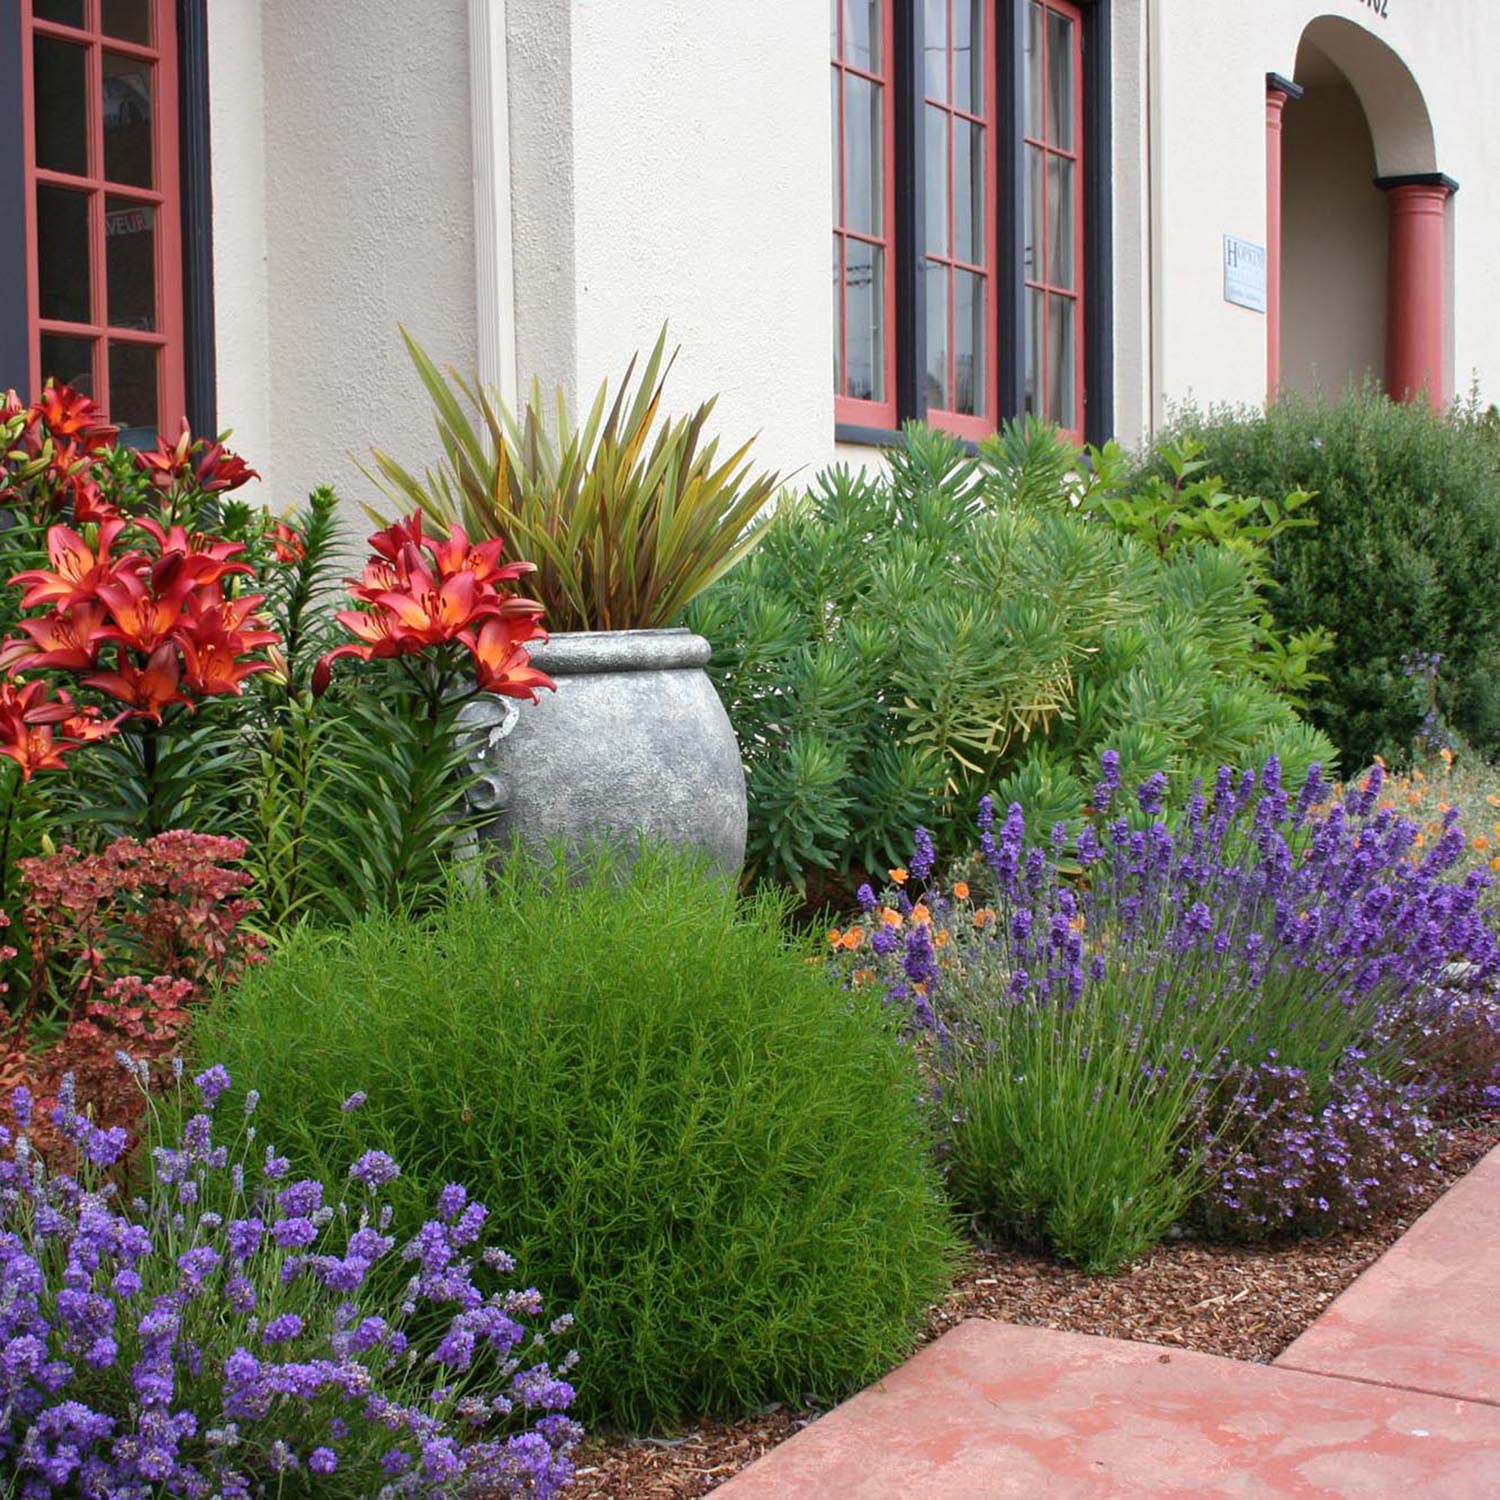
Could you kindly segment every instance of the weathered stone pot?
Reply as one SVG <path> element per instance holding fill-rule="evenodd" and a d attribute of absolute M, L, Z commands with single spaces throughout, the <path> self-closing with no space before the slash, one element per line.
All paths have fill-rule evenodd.
<path fill-rule="evenodd" d="M 516 840 L 539 853 L 561 842 L 578 849 L 602 839 L 634 844 L 641 835 L 708 854 L 732 876 L 743 864 L 747 817 L 746 789 L 739 746 L 726 711 L 704 669 L 712 653 L 708 641 L 682 628 L 632 631 L 559 633 L 532 648 L 533 663 L 557 680 L 557 693 L 542 692 L 539 704 L 521 703 L 513 726 L 491 736 L 494 803 L 503 810 L 490 831 L 502 841 Z"/>

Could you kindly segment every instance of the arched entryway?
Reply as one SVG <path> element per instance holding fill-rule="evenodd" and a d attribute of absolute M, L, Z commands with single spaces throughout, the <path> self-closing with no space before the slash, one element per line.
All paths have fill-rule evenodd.
<path fill-rule="evenodd" d="M 1367 30 L 1341 17 L 1322 16 L 1309 23 L 1299 43 L 1293 80 L 1268 76 L 1268 235 L 1279 271 L 1279 295 L 1272 298 L 1268 369 L 1270 388 L 1333 396 L 1374 376 L 1401 400 L 1423 392 L 1436 403 L 1449 394 L 1447 322 L 1451 299 L 1446 251 L 1446 217 L 1454 184 L 1437 172 L 1430 114 L 1415 80 L 1397 54 Z"/>

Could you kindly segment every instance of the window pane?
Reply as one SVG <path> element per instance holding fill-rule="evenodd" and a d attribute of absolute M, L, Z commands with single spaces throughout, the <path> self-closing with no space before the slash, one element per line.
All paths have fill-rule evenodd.
<path fill-rule="evenodd" d="M 88 172 L 86 101 L 86 48 L 38 34 L 33 43 L 37 166 L 42 168 L 84 176 Z"/>
<path fill-rule="evenodd" d="M 831 50 L 831 57 L 838 60 L 840 56 L 839 33 L 839 17 L 841 0 L 830 0 Z"/>
<path fill-rule="evenodd" d="M 1042 384 L 1043 319 L 1045 301 L 1043 293 L 1028 287 L 1025 293 L 1025 343 L 1023 408 L 1026 413 L 1038 414 L 1041 410 L 1040 396 Z"/>
<path fill-rule="evenodd" d="M 840 395 L 844 394 L 843 374 L 841 354 L 842 334 L 842 298 L 841 243 L 840 236 L 834 234 L 832 249 L 833 338 L 834 390 Z"/>
<path fill-rule="evenodd" d="M 38 237 L 39 317 L 87 324 L 91 321 L 90 254 L 88 223 L 89 194 L 40 184 L 37 188 L 37 231 Z"/>
<path fill-rule="evenodd" d="M 986 355 L 985 319 L 986 279 L 978 274 L 962 271 L 954 271 L 954 345 L 955 411 L 973 415 L 983 415 L 986 405 L 985 375 Z"/>
<path fill-rule="evenodd" d="M 950 117 L 943 109 L 927 106 L 924 111 L 924 188 L 925 210 L 925 248 L 928 253 L 948 255 L 948 124 Z"/>
<path fill-rule="evenodd" d="M 1075 164 L 1068 158 L 1048 154 L 1046 158 L 1047 176 L 1047 262 L 1046 279 L 1050 284 L 1070 289 L 1074 289 L 1074 209 L 1074 180 Z"/>
<path fill-rule="evenodd" d="M 925 397 L 928 407 L 948 409 L 950 397 L 948 337 L 949 273 L 945 266 L 928 260 L 925 266 L 926 275 L 925 298 L 926 350 Z"/>
<path fill-rule="evenodd" d="M 1047 416 L 1065 429 L 1077 427 L 1077 415 L 1075 409 L 1075 323 L 1076 303 L 1070 298 L 1051 296 L 1048 300 L 1047 339 Z"/>
<path fill-rule="evenodd" d="M 925 92 L 931 98 L 946 102 L 948 98 L 948 41 L 947 20 L 948 0 L 925 0 L 923 43 L 925 62 Z"/>
<path fill-rule="evenodd" d="M 883 253 L 880 248 L 850 239 L 845 241 L 846 283 L 846 321 L 845 354 L 847 369 L 847 395 L 857 399 L 880 401 L 885 399 L 884 372 L 884 276 Z"/>
<path fill-rule="evenodd" d="M 882 60 L 880 52 L 881 31 L 880 10 L 881 0 L 844 0 L 844 61 L 870 72 L 878 73 L 882 71 Z"/>
<path fill-rule="evenodd" d="M 40 343 L 41 379 L 54 378 L 58 383 L 68 385 L 84 394 L 92 397 L 95 387 L 92 368 L 94 340 L 42 332 Z"/>
<path fill-rule="evenodd" d="M 1056 12 L 1049 12 L 1047 45 L 1048 101 L 1047 108 L 1049 140 L 1064 149 L 1074 150 L 1073 19 Z"/>
<path fill-rule="evenodd" d="M 147 46 L 152 44 L 151 20 L 152 0 L 101 0 L 101 29 L 106 35 Z"/>
<path fill-rule="evenodd" d="M 110 196 L 106 199 L 105 236 L 107 282 L 107 320 L 110 326 L 146 330 L 155 330 L 155 208 Z"/>
<path fill-rule="evenodd" d="M 881 176 L 882 156 L 881 109 L 883 89 L 854 74 L 845 74 L 845 99 L 844 146 L 845 152 L 844 207 L 846 227 L 878 237 L 882 232 L 882 185 Z"/>
<path fill-rule="evenodd" d="M 149 187 L 153 184 L 152 155 L 152 65 L 133 59 L 105 52 L 103 71 L 104 176 L 109 180 L 127 185 Z"/>
<path fill-rule="evenodd" d="M 1027 135 L 1039 140 L 1045 138 L 1045 124 L 1043 116 L 1042 53 L 1043 7 L 1033 2 L 1028 8 L 1025 42 L 1024 72 L 1026 96 L 1025 118 Z"/>
<path fill-rule="evenodd" d="M 986 0 L 954 0 L 954 56 L 953 60 L 954 102 L 961 108 L 975 114 L 983 114 L 985 109 L 985 88 L 984 55 Z"/>
<path fill-rule="evenodd" d="M 33 0 L 33 14 L 36 18 L 82 29 L 85 23 L 84 0 Z"/>
<path fill-rule="evenodd" d="M 157 372 L 158 354 L 154 346 L 112 341 L 109 346 L 110 418 L 120 429 L 119 441 L 126 446 L 149 447 L 156 443 L 158 424 Z"/>
<path fill-rule="evenodd" d="M 953 167 L 954 205 L 954 258 L 978 264 L 983 262 L 986 233 L 985 218 L 987 207 L 985 191 L 984 128 L 956 118 L 953 123 L 955 157 Z"/>
<path fill-rule="evenodd" d="M 1023 250 L 1023 278 L 1029 280 L 1040 280 L 1042 276 L 1042 260 L 1041 249 L 1044 242 L 1043 203 L 1043 176 L 1045 153 L 1038 148 L 1028 146 L 1026 150 L 1025 199 L 1023 214 L 1024 239 Z"/>

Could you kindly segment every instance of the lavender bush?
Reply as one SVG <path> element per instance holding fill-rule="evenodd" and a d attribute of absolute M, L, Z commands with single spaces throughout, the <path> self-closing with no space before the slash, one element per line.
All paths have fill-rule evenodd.
<path fill-rule="evenodd" d="M 480 1246 L 487 1211 L 455 1184 L 442 1190 L 435 1215 L 407 1244 L 397 1246 L 382 1197 L 400 1167 L 379 1150 L 360 1155 L 341 1190 L 292 1176 L 289 1162 L 256 1138 L 254 1093 L 229 1128 L 213 1111 L 231 1079 L 217 1066 L 194 1079 L 202 1103 L 174 1145 L 155 1149 L 147 1194 L 126 1206 L 114 1185 L 126 1139 L 124 1130 L 95 1128 L 65 1091 L 52 1119 L 76 1151 L 75 1173 L 47 1172 L 27 1136 L 33 1105 L 23 1089 L 12 1100 L 14 1131 L 0 1130 L 0 1494 L 12 1500 L 75 1496 L 98 1500 L 316 1495 L 322 1497 L 551 1497 L 567 1486 L 581 1429 L 569 1418 L 571 1353 L 554 1368 L 541 1358 L 548 1336 L 564 1333 L 568 1317 L 544 1327 L 536 1291 L 483 1291 L 480 1286 L 514 1270 L 509 1256 Z M 399 1308 L 366 1305 L 366 1279 L 395 1256 L 411 1270 Z M 412 1340 L 419 1321 L 432 1337 Z"/>
<path fill-rule="evenodd" d="M 1500 948 L 1478 905 L 1487 875 L 1447 878 L 1465 842 L 1451 815 L 1435 845 L 1422 851 L 1417 825 L 1379 807 L 1380 768 L 1339 799 L 1314 771 L 1293 804 L 1273 759 L 1258 776 L 1221 770 L 1210 792 L 1198 787 L 1174 828 L 1163 821 L 1165 777 L 1148 778 L 1133 808 L 1122 806 L 1117 757 L 1106 752 L 1092 820 L 1073 844 L 1060 824 L 1042 843 L 1031 842 L 1019 805 L 996 827 L 994 806 L 984 802 L 973 884 L 987 886 L 988 905 L 972 899 L 969 883 L 909 894 L 932 877 L 932 844 L 920 830 L 907 882 L 883 905 L 867 887 L 857 941 L 838 934 L 839 967 L 855 981 L 884 983 L 888 999 L 905 1007 L 934 1071 L 947 1122 L 949 1183 L 961 1207 L 1096 1269 L 1120 1264 L 1192 1212 L 1205 1226 L 1238 1235 L 1333 1226 L 1373 1214 L 1424 1171 L 1430 1107 L 1455 1080 L 1439 1065 L 1444 1030 L 1474 1025 L 1475 1003 L 1440 983 L 1459 964 L 1469 991 L 1494 987 Z"/>

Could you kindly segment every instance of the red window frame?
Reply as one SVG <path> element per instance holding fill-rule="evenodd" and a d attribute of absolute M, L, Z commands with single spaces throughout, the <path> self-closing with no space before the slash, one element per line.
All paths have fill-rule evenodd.
<path fill-rule="evenodd" d="M 837 349 L 835 416 L 837 422 L 891 429 L 897 424 L 896 363 L 896 250 L 894 227 L 895 127 L 894 18 L 895 0 L 880 0 L 880 71 L 870 71 L 845 60 L 844 4 L 835 3 L 835 37 L 832 61 L 835 94 L 834 235 L 838 256 L 835 271 L 835 337 Z M 847 326 L 848 288 L 848 241 L 856 240 L 880 249 L 884 268 L 882 364 L 884 399 L 878 401 L 848 396 Z M 872 234 L 849 227 L 845 174 L 846 77 L 860 77 L 881 90 L 881 181 L 878 201 L 880 234 Z"/>
<path fill-rule="evenodd" d="M 22 0 L 21 32 L 30 364 L 37 387 L 51 373 L 41 366 L 41 338 L 48 333 L 92 341 L 93 397 L 107 413 L 110 409 L 108 346 L 115 343 L 145 345 L 157 348 L 157 431 L 173 436 L 185 414 L 182 257 L 180 217 L 176 0 L 151 0 L 153 45 L 148 46 L 107 35 L 101 29 L 101 0 L 84 0 L 84 26 L 77 28 L 35 16 L 32 0 Z M 37 186 L 57 186 L 88 194 L 90 320 L 83 323 L 41 318 Z M 34 40 L 39 35 L 85 47 L 87 174 L 78 175 L 37 166 Z M 103 62 L 105 52 L 149 63 L 155 72 L 152 105 L 152 188 L 112 182 L 104 177 Z M 108 319 L 106 195 L 155 210 L 155 329 L 151 331 L 114 326 Z"/>
<path fill-rule="evenodd" d="M 1037 415 L 1056 422 L 1056 415 L 1045 408 L 1049 383 L 1048 357 L 1052 306 L 1057 298 L 1074 304 L 1074 423 L 1060 429 L 1076 442 L 1082 442 L 1085 425 L 1085 359 L 1084 355 L 1085 273 L 1083 70 L 1082 45 L 1084 21 L 1082 10 L 1067 0 L 1024 0 L 1044 13 L 1040 32 L 1041 52 L 1038 68 L 1042 84 L 1042 137 L 1025 134 L 1025 146 L 1073 161 L 1073 287 L 1055 286 L 1044 277 L 1050 261 L 1048 238 L 1048 172 L 1041 173 L 1042 203 L 1040 207 L 1041 243 L 1034 247 L 1034 276 L 1023 275 L 1024 287 L 1043 296 L 1043 319 L 1039 346 L 1035 352 L 1038 406 Z M 1049 11 L 1067 17 L 1071 22 L 1072 53 L 1071 150 L 1056 144 L 1049 109 L 1048 73 L 1050 28 L 1045 22 Z M 1029 130 L 1030 115 L 1028 110 L 1024 119 Z"/>
<path fill-rule="evenodd" d="M 945 0 L 947 13 L 946 100 L 935 99 L 923 92 L 923 133 L 927 127 L 926 111 L 936 109 L 946 116 L 946 254 L 939 254 L 924 246 L 921 253 L 924 270 L 928 262 L 947 267 L 947 398 L 951 402 L 957 391 L 955 271 L 963 271 L 980 277 L 984 295 L 984 408 L 972 414 L 953 411 L 950 405 L 928 403 L 927 423 L 976 442 L 991 434 L 997 426 L 999 349 L 1002 331 L 998 294 L 999 217 L 998 212 L 999 103 L 1000 87 L 997 64 L 997 13 L 992 3 L 979 8 L 984 23 L 983 96 L 979 113 L 960 109 L 955 101 L 955 0 Z M 985 254 L 982 263 L 958 259 L 955 252 L 954 133 L 959 122 L 982 128 L 984 144 L 983 202 L 972 210 L 982 224 Z"/>

